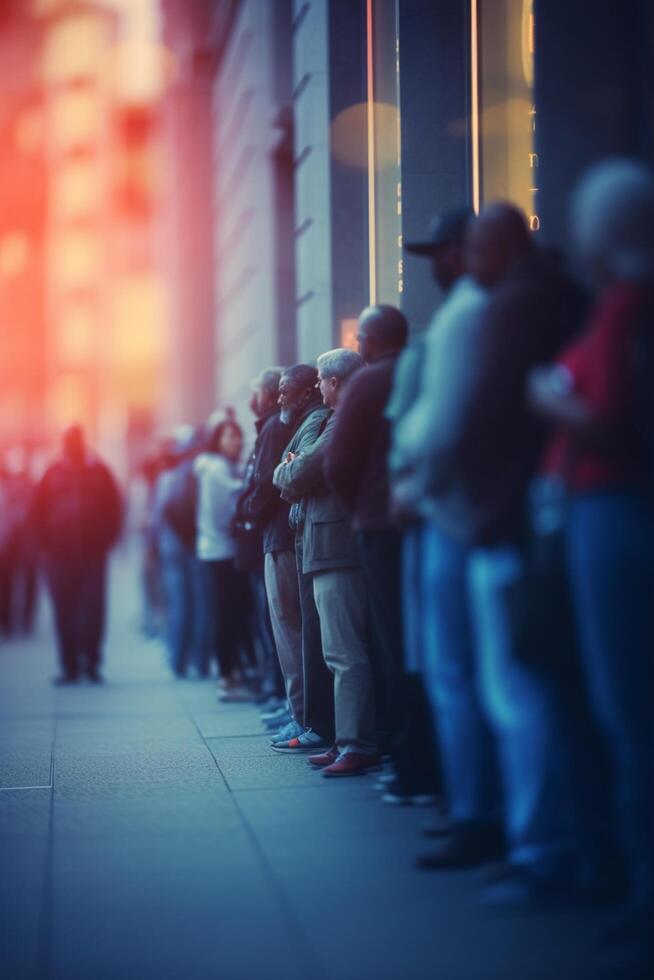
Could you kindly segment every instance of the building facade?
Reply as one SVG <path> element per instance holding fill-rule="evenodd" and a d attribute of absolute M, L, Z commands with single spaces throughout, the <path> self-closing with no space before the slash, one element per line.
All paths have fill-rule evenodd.
<path fill-rule="evenodd" d="M 541 0 L 292 0 L 216 0 L 218 58 L 213 86 L 213 152 L 215 399 L 244 406 L 248 380 L 267 364 L 312 359 L 331 346 L 356 344 L 356 316 L 367 303 L 383 302 L 401 306 L 415 329 L 425 326 L 438 299 L 426 262 L 403 253 L 403 241 L 425 235 L 431 216 L 447 208 L 467 206 L 476 211 L 489 201 L 506 198 L 521 207 L 537 240 L 565 249 L 567 198 L 580 172 L 592 161 L 616 152 L 653 160 L 652 14 L 647 0 L 634 0 L 619 8 L 605 0 L 593 5 L 592 17 L 582 0 L 559 4 Z"/>

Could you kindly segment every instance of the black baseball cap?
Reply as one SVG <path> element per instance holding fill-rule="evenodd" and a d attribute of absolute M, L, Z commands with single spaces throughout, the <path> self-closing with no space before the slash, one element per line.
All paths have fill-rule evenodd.
<path fill-rule="evenodd" d="M 431 220 L 428 236 L 424 241 L 407 242 L 404 247 L 408 252 L 418 255 L 430 255 L 434 250 L 443 245 L 458 244 L 463 242 L 469 221 L 475 215 L 470 208 L 463 208 L 444 212 Z"/>

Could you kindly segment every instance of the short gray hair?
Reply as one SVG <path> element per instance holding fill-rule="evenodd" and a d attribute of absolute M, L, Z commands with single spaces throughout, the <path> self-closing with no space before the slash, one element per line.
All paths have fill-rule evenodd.
<path fill-rule="evenodd" d="M 280 378 L 284 372 L 284 368 L 280 367 L 270 367 L 263 370 L 250 384 L 251 389 L 260 388 L 267 393 L 274 394 L 278 392 Z"/>
<path fill-rule="evenodd" d="M 364 361 L 359 353 L 347 348 L 337 348 L 321 354 L 317 359 L 318 370 L 324 379 L 334 377 L 341 383 L 355 371 L 364 366 Z"/>
<path fill-rule="evenodd" d="M 582 255 L 601 260 L 617 280 L 640 281 L 654 276 L 654 175 L 646 165 L 628 158 L 613 158 L 594 165 L 583 175 L 573 194 L 571 212 L 573 236 Z"/>

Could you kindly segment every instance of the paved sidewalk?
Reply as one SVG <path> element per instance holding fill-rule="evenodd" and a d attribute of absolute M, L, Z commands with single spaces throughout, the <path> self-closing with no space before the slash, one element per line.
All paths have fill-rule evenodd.
<path fill-rule="evenodd" d="M 478 874 L 428 875 L 413 870 L 413 860 L 421 845 L 418 831 L 428 812 L 381 806 L 371 776 L 329 782 L 308 768 L 305 759 L 272 753 L 253 707 L 217 705 L 214 683 L 171 680 L 158 645 L 142 639 L 135 630 L 137 582 L 129 566 L 116 572 L 104 687 L 51 688 L 54 663 L 48 616 L 36 640 L 0 646 L 0 975 L 7 978 L 34 977 L 67 980 L 198 978 L 288 980 L 509 980 L 589 980 L 603 975 L 610 962 L 598 939 L 599 922 L 587 914 L 567 912 L 549 916 L 493 917 L 475 911 Z"/>

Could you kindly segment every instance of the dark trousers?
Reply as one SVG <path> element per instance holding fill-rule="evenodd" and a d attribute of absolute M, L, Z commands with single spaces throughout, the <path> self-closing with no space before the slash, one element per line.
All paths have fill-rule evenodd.
<path fill-rule="evenodd" d="M 208 613 L 212 620 L 213 652 L 217 659 L 220 675 L 224 678 L 231 678 L 239 668 L 254 664 L 253 644 L 250 629 L 250 621 L 252 598 L 248 573 L 236 569 L 232 559 L 214 561 L 202 561 L 202 566 L 205 583 L 205 595 Z"/>
<path fill-rule="evenodd" d="M 420 675 L 407 673 L 404 666 L 402 608 L 402 534 L 394 529 L 359 532 L 360 555 L 368 592 L 371 617 L 370 630 L 371 634 L 370 651 L 378 709 L 377 726 L 382 748 L 388 748 L 400 783 L 407 792 L 435 792 L 440 786 L 438 754 L 435 748 L 430 714 Z"/>
<path fill-rule="evenodd" d="M 48 564 L 47 575 L 54 610 L 60 662 L 63 672 L 74 678 L 85 668 L 90 672 L 97 670 L 101 657 L 101 647 L 105 623 L 106 557 L 89 558 L 86 562 L 72 562 L 68 560 L 51 558 Z"/>
<path fill-rule="evenodd" d="M 37 583 L 37 562 L 35 554 L 20 546 L 20 542 L 8 546 L 5 552 L 0 558 L 0 630 L 7 635 L 23 632 L 28 633 L 32 631 L 36 605 Z"/>
<path fill-rule="evenodd" d="M 302 653 L 304 696 L 304 724 L 326 740 L 332 742 L 335 738 L 334 699 L 334 678 L 332 672 L 328 669 L 323 656 L 319 615 L 315 604 L 313 586 L 313 575 L 302 573 L 303 557 L 302 535 L 297 533 L 295 544 L 302 619 Z"/>

